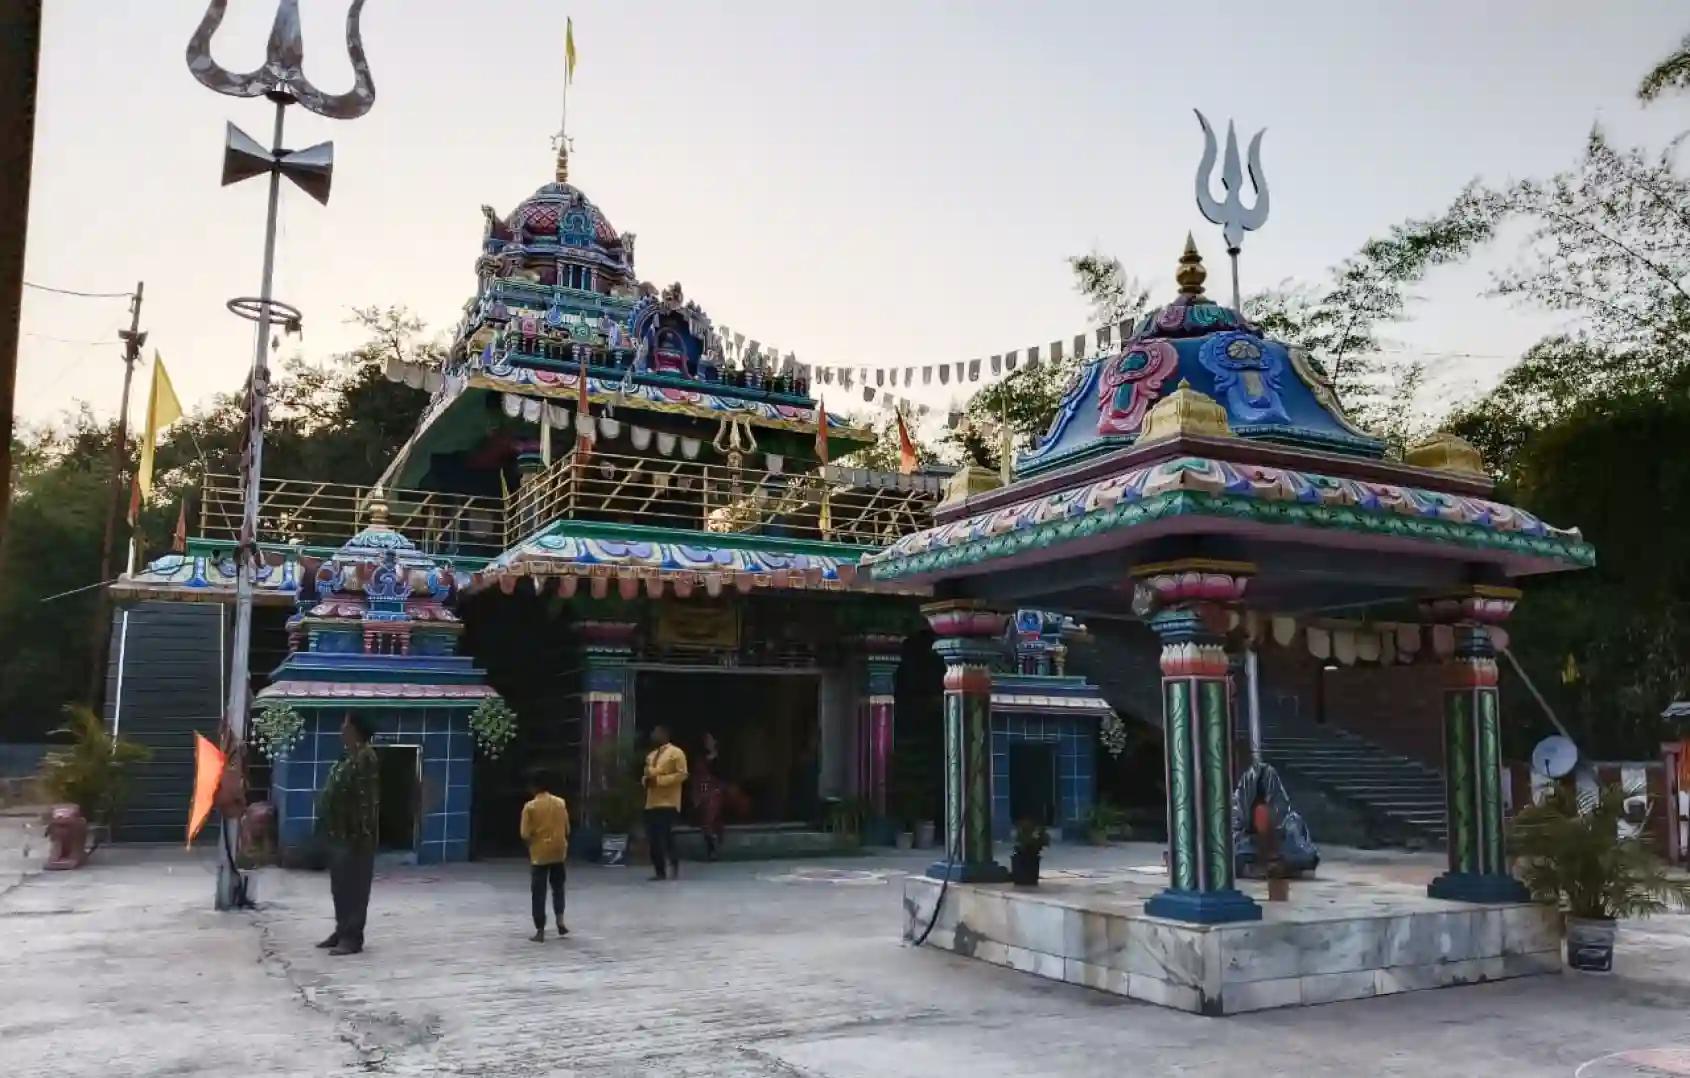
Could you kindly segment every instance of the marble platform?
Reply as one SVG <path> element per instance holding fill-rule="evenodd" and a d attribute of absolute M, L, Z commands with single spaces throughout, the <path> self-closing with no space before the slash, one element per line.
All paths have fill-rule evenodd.
<path fill-rule="evenodd" d="M 1528 904 L 1476 905 L 1428 898 L 1423 885 L 1322 865 L 1321 878 L 1295 881 L 1289 902 L 1268 903 L 1263 882 L 1242 881 L 1239 887 L 1263 906 L 1260 922 L 1204 926 L 1145 916 L 1142 903 L 1166 884 L 1161 868 L 1047 873 L 1037 889 L 952 883 L 928 944 L 976 959 L 1193 1013 L 1227 1015 L 1278 1007 L 1310 1005 L 1561 971 L 1560 916 L 1546 907 Z M 927 926 L 941 885 L 936 880 L 912 875 L 904 880 L 904 935 L 911 940 Z"/>

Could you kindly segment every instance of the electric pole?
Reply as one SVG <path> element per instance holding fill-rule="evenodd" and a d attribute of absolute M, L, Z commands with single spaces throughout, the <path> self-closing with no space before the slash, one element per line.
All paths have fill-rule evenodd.
<path fill-rule="evenodd" d="M 95 612 L 93 663 L 90 686 L 91 705 L 97 712 L 103 702 L 104 679 L 110 632 L 104 586 L 111 577 L 111 565 L 118 516 L 121 511 L 127 485 L 123 482 L 127 455 L 127 425 L 129 402 L 134 369 L 147 336 L 139 327 L 144 288 L 144 282 L 138 282 L 130 301 L 131 323 L 128 330 L 119 332 L 119 338 L 124 344 L 124 373 L 116 432 L 111 461 L 111 494 L 104 530 L 97 580 L 102 583 Z"/>

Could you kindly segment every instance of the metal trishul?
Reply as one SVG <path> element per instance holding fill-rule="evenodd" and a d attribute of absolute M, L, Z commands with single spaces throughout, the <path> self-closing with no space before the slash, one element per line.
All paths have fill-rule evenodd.
<path fill-rule="evenodd" d="M 1205 149 L 1197 170 L 1195 183 L 1198 208 L 1209 221 L 1223 226 L 1223 234 L 1229 254 L 1235 255 L 1240 251 L 1244 232 L 1259 229 L 1267 219 L 1269 208 L 1269 191 L 1260 163 L 1259 148 L 1265 128 L 1252 138 L 1248 150 L 1248 171 L 1252 187 L 1257 196 L 1254 206 L 1246 209 L 1242 202 L 1242 171 L 1233 122 L 1228 123 L 1225 154 L 1220 180 L 1226 194 L 1225 201 L 1218 202 L 1212 197 L 1210 177 L 1217 157 L 1216 139 L 1210 124 L 1199 109 L 1195 111 L 1205 137 Z"/>
<path fill-rule="evenodd" d="M 321 204 L 326 204 L 329 198 L 333 169 L 333 142 L 324 142 L 303 150 L 280 153 L 267 150 L 235 125 L 228 122 L 221 183 L 225 186 L 275 170 L 298 186 Z"/>
<path fill-rule="evenodd" d="M 297 0 L 280 0 L 270 35 L 264 64 L 248 73 L 232 73 L 215 62 L 210 55 L 210 42 L 225 17 L 228 0 L 212 0 L 186 48 L 186 58 L 190 71 L 198 81 L 215 92 L 238 97 L 269 96 L 298 102 L 311 112 L 335 119 L 356 119 L 370 110 L 376 95 L 360 33 L 359 21 L 365 0 L 351 0 L 346 26 L 346 43 L 355 78 L 352 89 L 342 94 L 326 94 L 314 86 L 302 73 L 303 47 Z"/>

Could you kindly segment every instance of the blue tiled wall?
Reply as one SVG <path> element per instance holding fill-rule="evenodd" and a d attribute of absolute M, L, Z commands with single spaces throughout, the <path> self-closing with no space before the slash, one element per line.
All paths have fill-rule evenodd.
<path fill-rule="evenodd" d="M 473 742 L 467 726 L 467 711 L 462 709 L 418 708 L 370 711 L 376 729 L 375 742 L 421 745 L 422 793 L 420 837 L 416 853 L 419 864 L 469 859 L 469 819 L 473 781 Z M 277 808 L 281 845 L 294 848 L 309 844 L 315 831 L 317 798 L 333 765 L 342 755 L 339 731 L 344 712 L 339 709 L 300 709 L 306 720 L 306 735 L 286 759 L 275 762 L 272 774 L 272 796 Z"/>
<path fill-rule="evenodd" d="M 994 837 L 1001 840 L 1010 838 L 1013 826 L 1009 802 L 1009 746 L 1019 742 L 1044 742 L 1053 744 L 1057 771 L 1058 824 L 1062 826 L 1077 825 L 1090 811 L 1095 801 L 1094 719 L 1052 715 L 993 712 L 992 719 L 992 816 Z"/>

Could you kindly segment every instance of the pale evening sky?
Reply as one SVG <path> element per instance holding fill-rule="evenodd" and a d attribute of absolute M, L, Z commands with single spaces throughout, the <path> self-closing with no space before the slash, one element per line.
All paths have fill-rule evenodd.
<path fill-rule="evenodd" d="M 335 140 L 335 189 L 326 208 L 285 184 L 276 294 L 306 312 L 305 354 L 322 358 L 358 339 L 344 321 L 350 305 L 404 303 L 442 330 L 471 295 L 484 201 L 504 213 L 550 177 L 566 13 L 573 15 L 580 58 L 570 104 L 574 180 L 622 231 L 637 232 L 640 276 L 661 286 L 678 279 L 715 319 L 815 363 L 911 364 L 979 357 L 1078 332 L 1088 321 L 1062 259 L 1094 246 L 1116 254 L 1165 301 L 1184 232 L 1194 230 L 1211 269 L 1211 295 L 1226 293 L 1223 244 L 1193 205 L 1192 180 L 1202 141 L 1191 108 L 1263 139 L 1273 217 L 1244 243 L 1244 287 L 1314 276 L 1401 217 L 1435 211 L 1469 178 L 1542 175 L 1573 162 L 1597 118 L 1623 143 L 1658 146 L 1690 124 L 1683 98 L 1642 111 L 1631 96 L 1640 75 L 1690 28 L 1683 0 L 1455 2 L 1043 3 L 546 0 L 370 0 L 363 21 L 378 101 L 364 119 L 338 123 L 289 109 L 289 146 Z M 257 291 L 265 183 L 218 187 L 224 120 L 267 142 L 269 104 L 215 95 L 190 78 L 182 52 L 206 0 L 53 0 L 44 30 L 27 279 L 102 292 L 146 282 L 144 322 L 189 407 L 239 386 L 251 356 L 250 326 L 224 311 L 225 299 Z M 121 370 L 113 332 L 127 321 L 123 304 L 26 292 L 17 407 L 27 421 L 45 421 L 81 400 L 115 411 Z M 1439 272 L 1394 340 L 1411 350 L 1509 356 L 1562 322 L 1477 295 L 1512 257 L 1505 248 L 1475 266 Z M 348 0 L 303 0 L 307 74 L 332 93 L 351 82 L 341 31 Z M 241 71 L 258 65 L 275 0 L 237 0 L 213 48 L 220 63 Z M 1504 358 L 1452 360 L 1446 384 L 1469 388 L 1494 380 Z"/>

